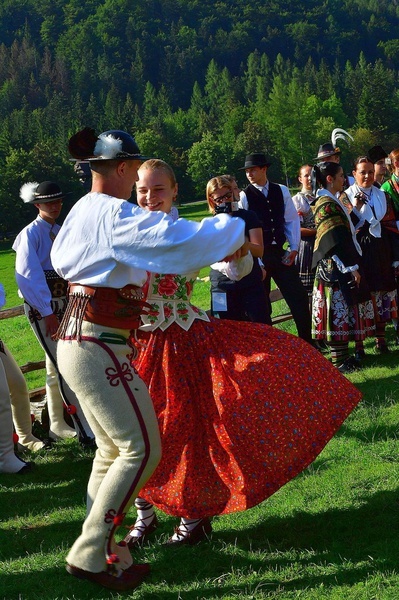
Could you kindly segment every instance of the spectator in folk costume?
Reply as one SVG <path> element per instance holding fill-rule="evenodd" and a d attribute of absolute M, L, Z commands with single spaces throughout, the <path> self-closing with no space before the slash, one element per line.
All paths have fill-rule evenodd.
<path fill-rule="evenodd" d="M 7 348 L 4 342 L 0 339 L 0 473 L 16 473 L 21 474 L 31 471 L 34 462 L 27 462 L 19 458 L 14 451 L 14 445 L 17 441 L 22 448 L 35 451 L 45 448 L 45 444 L 32 434 L 32 424 L 28 391 L 24 377 L 14 358 Z M 0 309 L 5 305 L 5 293 L 2 284 L 0 284 Z M 13 434 L 13 422 L 16 430 L 16 435 Z"/>
<path fill-rule="evenodd" d="M 387 214 L 387 204 L 385 192 L 373 185 L 374 181 L 374 165 L 368 156 L 362 156 L 355 159 L 353 173 L 355 183 L 344 191 L 341 200 L 351 212 L 352 218 L 357 231 L 357 239 L 362 250 L 362 263 L 367 283 L 370 290 L 373 302 L 376 326 L 376 344 L 375 349 L 377 353 L 385 353 L 389 351 L 385 337 L 385 325 L 393 318 L 397 319 L 397 297 L 393 266 L 393 254 L 390 234 L 384 226 L 384 220 Z M 365 354 L 362 341 L 359 341 L 356 348 L 357 358 L 363 358 Z"/>
<path fill-rule="evenodd" d="M 349 355 L 349 340 L 360 341 L 375 331 L 373 306 L 367 286 L 361 272 L 361 248 L 356 238 L 356 232 L 346 207 L 337 196 L 341 194 L 344 183 L 344 173 L 339 163 L 325 162 L 314 166 L 312 170 L 313 189 L 316 195 L 315 211 L 316 237 L 313 258 L 313 265 L 316 269 L 312 303 L 313 335 L 318 339 L 325 339 L 330 347 L 332 363 L 343 373 L 350 372 L 360 367 L 360 361 Z"/>
<path fill-rule="evenodd" d="M 78 400 L 59 373 L 56 356 L 57 342 L 53 339 L 65 310 L 66 302 L 67 283 L 57 275 L 52 266 L 50 255 L 53 243 L 60 229 L 56 221 L 61 212 L 64 195 L 58 184 L 49 180 L 41 183 L 31 182 L 22 185 L 20 192 L 21 198 L 25 203 L 34 205 L 38 211 L 36 219 L 23 229 L 14 240 L 13 249 L 16 253 L 16 280 L 20 294 L 24 301 L 25 313 L 38 341 L 45 352 L 46 362 L 46 393 L 50 425 L 49 436 L 54 439 L 73 437 L 77 434 L 81 443 L 88 446 L 94 445 L 93 434 L 80 408 Z M 64 418 L 64 403 L 73 420 L 76 431 L 67 425 Z"/>
<path fill-rule="evenodd" d="M 350 144 L 349 140 L 353 141 L 353 137 L 345 130 L 341 128 L 335 128 L 332 132 L 331 137 L 331 141 L 320 145 L 317 156 L 315 159 L 316 162 L 334 162 L 339 164 L 341 160 L 341 149 L 337 145 L 339 138 Z M 344 188 L 346 188 L 353 183 L 353 177 L 344 175 Z"/>
<path fill-rule="evenodd" d="M 128 201 L 137 178 L 137 170 L 144 159 L 133 137 L 124 131 L 110 130 L 97 136 L 91 128 L 85 128 L 70 138 L 69 151 L 76 160 L 89 160 L 92 176 L 92 189 L 77 202 L 68 214 L 54 243 L 51 256 L 57 274 L 69 282 L 69 303 L 58 333 L 58 364 L 63 377 L 75 391 L 96 438 L 97 448 L 87 489 L 87 512 L 82 531 L 67 555 L 67 570 L 73 576 L 91 581 L 116 591 L 130 590 L 138 586 L 149 571 L 149 565 L 134 565 L 128 546 L 115 540 L 115 534 L 130 506 L 157 466 L 161 455 L 160 435 L 154 408 L 146 386 L 130 363 L 137 352 L 131 341 L 140 323 L 139 313 L 149 313 L 152 307 L 146 302 L 148 270 L 160 273 L 192 272 L 214 261 L 235 254 L 247 253 L 243 223 L 223 215 L 196 223 L 181 219 L 174 221 L 162 212 L 146 212 Z M 164 373 L 160 370 L 153 376 L 161 381 Z"/>
<path fill-rule="evenodd" d="M 300 242 L 300 221 L 287 186 L 276 184 L 268 180 L 268 170 L 270 163 L 262 152 L 246 155 L 244 168 L 249 184 L 240 194 L 239 207 L 253 211 L 257 216 L 262 226 L 264 249 L 262 260 L 266 273 L 264 281 L 269 309 L 269 319 L 268 324 L 272 324 L 271 315 L 272 311 L 269 297 L 272 277 L 278 286 L 292 313 L 299 337 L 312 344 L 310 314 L 307 293 L 299 277 L 298 269 L 295 263 Z M 288 240 L 289 250 L 285 250 L 284 245 Z"/>
<path fill-rule="evenodd" d="M 380 145 L 376 145 L 369 149 L 367 153 L 368 157 L 374 166 L 374 181 L 373 185 L 380 189 L 386 178 L 387 170 L 386 160 L 388 157 L 388 155 L 384 149 Z"/>
<path fill-rule="evenodd" d="M 299 267 L 299 275 L 311 301 L 314 279 L 314 272 L 312 269 L 312 260 L 316 231 L 312 209 L 315 199 L 312 191 L 311 172 L 312 168 L 311 165 L 302 165 L 299 171 L 298 179 L 302 187 L 300 191 L 292 197 L 296 209 L 300 219 L 301 242 L 300 243 L 297 262 Z"/>
<path fill-rule="evenodd" d="M 397 232 L 399 228 L 399 148 L 398 148 L 391 151 L 387 159 L 386 159 L 390 175 L 389 179 L 382 184 L 381 189 L 385 191 L 390 200 L 390 207 L 391 215 L 389 229 L 394 251 L 394 271 L 396 283 L 397 296 L 399 297 L 399 241 Z M 399 326 L 397 317 L 392 319 L 396 330 L 396 345 L 399 345 Z"/>
<path fill-rule="evenodd" d="M 299 270 L 299 276 L 308 294 L 310 312 L 312 307 L 312 297 L 315 273 L 312 267 L 313 251 L 315 241 L 316 231 L 313 212 L 312 208 L 316 199 L 313 193 L 312 188 L 311 173 L 312 169 L 311 165 L 303 165 L 299 171 L 298 179 L 302 186 L 301 191 L 295 194 L 292 198 L 300 220 L 300 225 L 301 239 L 298 253 L 297 262 Z M 313 340 L 313 345 L 319 350 L 324 353 L 328 353 L 328 347 L 324 340 Z"/>
<path fill-rule="evenodd" d="M 136 502 L 137 518 L 124 541 L 132 548 L 142 543 L 158 526 L 154 506 L 180 518 L 180 523 L 166 544 L 194 544 L 204 539 L 212 530 L 209 517 L 248 509 L 271 495 L 308 465 L 318 454 L 359 400 L 360 394 L 323 356 L 300 338 L 264 324 L 212 318 L 189 302 L 196 273 L 181 275 L 150 273 L 148 300 L 152 310 L 142 317 L 142 327 L 130 339 L 140 350 L 133 364 L 149 388 L 160 427 L 163 452 L 159 465 L 142 489 Z M 161 210 L 178 218 L 173 202 L 177 191 L 176 179 L 170 166 L 158 159 L 144 162 L 138 171 L 137 196 L 139 205 L 152 213 Z M 225 178 L 221 177 L 210 186 L 210 196 L 215 199 L 228 193 Z"/>
<path fill-rule="evenodd" d="M 229 272 L 229 264 L 226 269 L 223 265 L 211 265 L 210 276 L 211 285 L 212 315 L 220 318 L 265 323 L 269 323 L 268 301 L 262 281 L 263 277 L 262 270 L 258 259 L 263 257 L 263 237 L 261 225 L 255 213 L 249 210 L 240 209 L 234 194 L 234 181 L 231 177 L 221 176 L 209 179 L 206 190 L 206 195 L 209 209 L 214 215 L 224 213 L 234 217 L 243 219 L 245 223 L 245 233 L 249 241 L 249 253 L 248 260 L 250 267 L 246 272 L 241 275 Z"/>

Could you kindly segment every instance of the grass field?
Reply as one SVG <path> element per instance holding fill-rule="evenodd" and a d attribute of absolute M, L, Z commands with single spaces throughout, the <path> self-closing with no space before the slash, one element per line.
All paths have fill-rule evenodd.
<path fill-rule="evenodd" d="M 72 440 L 58 443 L 50 453 L 35 456 L 36 470 L 27 476 L 0 475 L 0 600 L 78 600 L 131 598 L 137 600 L 267 599 L 290 600 L 397 600 L 399 596 L 399 483 L 398 437 L 399 431 L 399 349 L 395 346 L 393 328 L 388 326 L 388 338 L 391 354 L 380 356 L 374 355 L 372 339 L 367 342 L 365 368 L 349 377 L 363 392 L 364 398 L 313 464 L 269 499 L 249 511 L 213 519 L 214 532 L 211 540 L 196 547 L 168 548 L 161 543 L 172 533 L 177 519 L 158 512 L 160 526 L 153 540 L 137 553 L 137 560 L 151 562 L 152 573 L 147 582 L 133 593 L 120 595 L 72 578 L 64 570 L 66 551 L 79 533 L 85 512 L 85 490 L 92 458 Z M 24 316 L 1 322 L 1 335 L 20 363 L 43 358 Z M 13 255 L 5 245 L 0 251 L 0 281 L 6 286 L 8 307 L 18 304 L 13 271 Z M 205 282 L 199 282 L 195 301 L 203 306 L 209 301 L 209 288 Z M 28 385 L 36 387 L 43 376 L 40 372 Z M 198 216 L 196 208 L 181 208 L 181 214 L 191 210 L 191 217 Z M 134 517 L 133 511 L 126 521 L 131 522 Z"/>

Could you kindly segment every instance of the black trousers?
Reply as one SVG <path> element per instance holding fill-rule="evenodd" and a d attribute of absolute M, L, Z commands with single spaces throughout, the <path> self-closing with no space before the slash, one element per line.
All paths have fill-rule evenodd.
<path fill-rule="evenodd" d="M 298 336 L 308 342 L 311 342 L 311 317 L 309 307 L 309 301 L 307 292 L 300 279 L 297 265 L 286 266 L 281 262 L 285 251 L 277 246 L 272 245 L 265 248 L 264 255 L 262 259 L 266 270 L 266 277 L 264 281 L 267 297 L 269 297 L 271 286 L 271 278 L 275 281 L 289 307 L 297 328 Z M 271 323 L 272 307 L 269 299 L 269 303 L 270 325 Z"/>
<path fill-rule="evenodd" d="M 268 301 L 268 297 L 262 284 L 260 282 L 248 288 L 237 289 L 233 286 L 222 289 L 213 287 L 211 291 L 226 293 L 227 311 L 222 311 L 214 310 L 212 305 L 212 315 L 223 319 L 255 322 L 269 324 L 270 319 Z"/>

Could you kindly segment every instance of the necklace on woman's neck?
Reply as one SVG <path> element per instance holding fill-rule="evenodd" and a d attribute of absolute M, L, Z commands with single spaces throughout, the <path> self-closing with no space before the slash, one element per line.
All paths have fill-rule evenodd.
<path fill-rule="evenodd" d="M 357 183 L 356 186 L 359 191 L 360 192 L 366 196 L 368 200 L 369 203 L 371 199 L 373 192 L 372 186 L 368 188 L 361 187 Z"/>

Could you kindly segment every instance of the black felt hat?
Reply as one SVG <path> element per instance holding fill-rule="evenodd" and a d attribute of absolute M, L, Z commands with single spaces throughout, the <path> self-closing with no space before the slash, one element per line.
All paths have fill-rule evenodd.
<path fill-rule="evenodd" d="M 341 153 L 341 151 L 338 147 L 334 147 L 332 143 L 328 142 L 323 144 L 319 146 L 318 154 L 315 160 L 319 161 L 323 161 L 324 159 Z"/>
<path fill-rule="evenodd" d="M 371 148 L 367 151 L 367 156 L 373 164 L 377 163 L 379 160 L 384 159 L 388 157 L 388 155 L 384 149 L 380 145 L 376 145 Z"/>
<path fill-rule="evenodd" d="M 269 167 L 271 164 L 266 157 L 265 153 L 254 153 L 246 155 L 244 167 L 242 167 L 238 170 L 244 170 L 249 168 L 258 166 L 259 167 L 265 167 L 263 166 Z"/>
<path fill-rule="evenodd" d="M 20 189 L 20 198 L 26 203 L 31 204 L 52 202 L 63 199 L 67 194 L 63 193 L 60 187 L 57 183 L 50 181 L 45 181 L 40 183 L 34 182 L 26 182 Z"/>
<path fill-rule="evenodd" d="M 115 160 L 147 160 L 149 157 L 141 155 L 139 148 L 134 138 L 127 132 L 120 130 L 108 130 L 97 136 L 93 129 L 87 127 L 72 136 L 69 141 L 68 146 L 69 151 L 73 158 L 79 160 L 88 160 L 89 162 Z"/>

